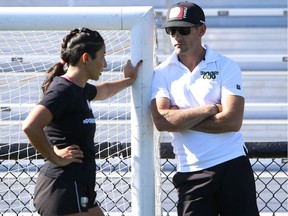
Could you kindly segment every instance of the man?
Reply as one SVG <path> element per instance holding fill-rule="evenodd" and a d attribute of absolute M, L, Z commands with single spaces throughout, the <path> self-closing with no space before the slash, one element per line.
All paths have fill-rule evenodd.
<path fill-rule="evenodd" d="M 170 37 L 174 50 L 173 54 L 169 57 L 155 69 L 152 86 L 151 112 L 156 128 L 160 131 L 171 131 L 173 149 L 177 160 L 177 172 L 173 178 L 173 183 L 178 192 L 178 201 L 177 210 L 179 216 L 258 216 L 255 185 L 253 174 L 249 160 L 246 155 L 245 144 L 242 136 L 239 131 L 242 124 L 244 108 L 244 100 L 242 86 L 241 70 L 237 64 L 230 59 L 215 52 L 205 44 L 202 44 L 202 38 L 206 31 L 204 11 L 197 5 L 190 2 L 181 2 L 172 6 L 168 11 L 167 20 L 164 26 L 166 32 Z"/>

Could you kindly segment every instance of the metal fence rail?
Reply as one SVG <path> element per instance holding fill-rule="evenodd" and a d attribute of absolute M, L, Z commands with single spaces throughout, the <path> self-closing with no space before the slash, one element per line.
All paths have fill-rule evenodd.
<path fill-rule="evenodd" d="M 41 164 L 41 155 L 37 154 L 34 148 L 27 143 L 18 144 L 14 143 L 9 145 L 2 143 L 0 146 L 0 179 L 1 183 L 0 194 L 0 209 L 1 215 L 7 213 L 14 213 L 21 216 L 23 212 L 31 213 L 36 210 L 27 207 L 33 197 L 33 191 L 30 187 L 35 185 L 35 180 Z M 246 142 L 246 146 L 249 151 L 249 157 L 253 168 L 256 184 L 259 211 L 274 214 L 287 212 L 288 197 L 287 186 L 288 182 L 287 165 L 287 142 Z M 130 163 L 131 143 L 125 143 L 115 142 L 111 143 L 105 142 L 94 144 L 97 151 L 96 158 L 100 159 L 100 163 L 96 160 L 98 170 L 102 170 L 102 173 L 96 174 L 102 178 L 101 182 L 97 181 L 98 199 L 107 216 L 117 212 L 124 216 L 130 215 L 132 202 L 129 193 L 118 200 L 115 200 L 110 196 L 109 191 L 105 191 L 105 185 L 108 184 L 115 188 L 121 187 L 128 191 L 131 190 L 130 185 Z M 174 161 L 174 155 L 172 151 L 172 147 L 170 143 L 161 143 L 160 153 L 161 157 L 161 177 L 162 192 L 161 199 L 163 216 L 167 216 L 175 214 L 177 196 L 171 181 L 176 169 Z M 120 173 L 117 167 L 108 160 L 118 158 L 120 161 L 117 166 L 123 166 Z M 109 172 L 115 172 L 112 177 L 105 174 L 105 170 L 101 168 L 106 166 L 109 167 Z M 103 200 L 110 199 L 110 204 L 107 206 Z M 21 163 L 21 159 L 26 159 L 29 158 L 25 163 Z M 12 171 L 18 169 L 17 175 Z M 9 184 L 4 180 L 9 178 Z M 25 180 L 18 179 L 25 176 Z M 118 179 L 116 181 L 110 178 Z"/>
<path fill-rule="evenodd" d="M 248 158 L 287 158 L 287 149 L 288 141 L 280 141 L 278 142 L 246 142 L 245 145 L 248 151 Z M 10 144 L 6 143 L 0 143 L 0 160 L 17 160 L 25 158 L 34 159 L 44 159 L 41 155 L 37 153 L 33 146 L 29 143 L 14 143 Z M 121 157 L 126 158 L 131 155 L 131 143 L 112 142 L 102 142 L 100 143 L 95 143 L 96 157 L 100 159 L 104 159 L 108 157 Z M 174 159 L 175 157 L 173 152 L 173 148 L 170 142 L 161 142 L 160 147 L 160 153 L 161 159 Z"/>

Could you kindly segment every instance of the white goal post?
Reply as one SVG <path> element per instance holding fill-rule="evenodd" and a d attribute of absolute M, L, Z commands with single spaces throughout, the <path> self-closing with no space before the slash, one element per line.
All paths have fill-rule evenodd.
<path fill-rule="evenodd" d="M 80 27 L 87 27 L 96 30 L 129 30 L 131 38 L 130 41 L 130 52 L 132 64 L 142 59 L 143 63 L 139 71 L 137 80 L 132 87 L 131 110 L 131 178 L 132 178 L 131 189 L 132 210 L 131 215 L 143 216 L 152 215 L 157 215 L 155 195 L 158 191 L 155 192 L 155 166 L 158 162 L 155 161 L 155 156 L 157 149 L 154 136 L 154 129 L 150 114 L 149 103 L 150 105 L 150 85 L 155 64 L 155 26 L 154 9 L 150 7 L 51 7 L 2 7 L 0 10 L 0 31 L 14 31 L 63 30 L 69 30 Z"/>

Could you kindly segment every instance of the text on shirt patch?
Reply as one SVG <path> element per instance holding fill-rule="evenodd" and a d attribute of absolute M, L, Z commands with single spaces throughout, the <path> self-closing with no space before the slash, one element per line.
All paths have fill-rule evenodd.
<path fill-rule="evenodd" d="M 92 118 L 88 118 L 83 120 L 83 124 L 95 124 L 96 123 L 96 119 Z"/>
<path fill-rule="evenodd" d="M 201 74 L 203 79 L 214 79 L 212 80 L 216 79 L 216 78 L 219 73 L 218 71 L 210 71 L 204 72 L 206 71 L 201 71 L 200 74 Z"/>

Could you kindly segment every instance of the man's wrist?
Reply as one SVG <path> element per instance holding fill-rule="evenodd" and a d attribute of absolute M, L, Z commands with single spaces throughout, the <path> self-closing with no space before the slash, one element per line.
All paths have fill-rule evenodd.
<path fill-rule="evenodd" d="M 214 106 L 214 108 L 215 106 L 218 114 L 220 112 L 220 110 L 217 104 L 213 104 Z"/>

